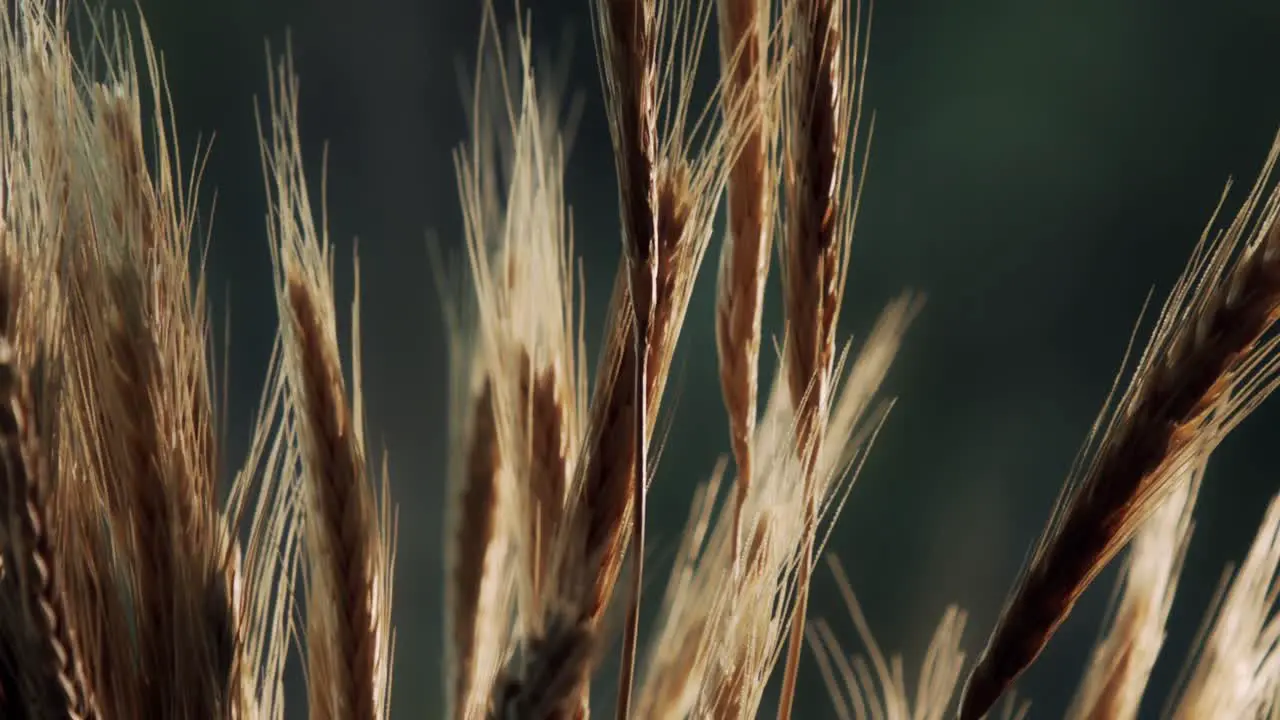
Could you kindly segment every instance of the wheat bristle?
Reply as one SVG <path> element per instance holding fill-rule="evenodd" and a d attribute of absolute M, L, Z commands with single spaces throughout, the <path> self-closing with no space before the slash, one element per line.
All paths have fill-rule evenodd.
<path fill-rule="evenodd" d="M 924 654 L 915 693 L 909 692 L 901 656 L 887 657 L 877 643 L 855 595 L 850 581 L 837 559 L 828 555 L 828 561 L 847 611 L 866 650 L 866 657 L 847 655 L 830 626 L 823 621 L 806 633 L 821 668 L 824 681 L 836 704 L 837 716 L 842 720 L 871 717 L 887 720 L 941 720 L 950 706 L 961 675 L 965 656 L 960 646 L 967 615 L 954 605 L 946 609 Z"/>

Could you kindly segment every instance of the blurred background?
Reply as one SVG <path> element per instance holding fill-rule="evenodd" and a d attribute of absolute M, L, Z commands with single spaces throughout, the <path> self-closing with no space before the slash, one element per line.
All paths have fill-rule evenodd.
<path fill-rule="evenodd" d="M 883 648 L 906 656 L 909 683 L 943 608 L 955 602 L 971 613 L 964 646 L 976 656 L 1109 388 L 1146 295 L 1169 290 L 1231 175 L 1238 179 L 1229 209 L 1250 186 L 1280 123 L 1280 5 L 1269 0 L 1149 0 L 1030 3 L 1019 0 L 879 0 L 875 5 L 866 103 L 877 115 L 841 334 L 860 338 L 885 303 L 908 287 L 928 296 L 886 387 L 898 400 L 832 538 Z M 397 643 L 393 718 L 440 718 L 447 441 L 447 346 L 426 241 L 431 233 L 449 254 L 461 249 L 462 228 L 450 151 L 467 136 L 460 73 L 473 65 L 482 11 L 479 0 L 138 0 L 165 63 L 183 146 L 215 138 L 204 177 L 203 213 L 211 219 L 209 264 L 218 320 L 230 312 L 229 458 L 242 457 L 275 326 L 254 107 L 265 94 L 269 54 L 283 51 L 288 31 L 301 82 L 301 130 L 316 189 L 327 142 L 328 211 L 338 259 L 339 309 L 351 298 L 351 253 L 358 240 L 362 269 L 365 377 L 371 444 L 387 447 L 400 522 L 395 608 Z M 1166 646 L 1142 715 L 1155 716 L 1172 686 L 1226 565 L 1242 559 L 1267 502 L 1280 486 L 1280 399 L 1253 416 L 1217 453 L 1199 500 L 1197 522 Z M 570 85 L 585 102 L 566 182 L 587 279 L 587 325 L 592 365 L 619 249 L 616 188 L 590 30 L 589 0 L 525 0 L 540 52 L 569 58 Z M 719 395 L 712 328 L 714 275 L 707 264 L 694 296 L 664 408 L 676 410 L 651 497 L 652 583 L 670 558 L 694 488 L 728 447 Z M 1057 716 L 1076 689 L 1116 577 L 1113 569 L 1102 577 L 1018 688 L 1037 716 Z M 826 616 L 852 649 L 859 647 L 829 572 L 815 574 L 810 617 Z M 834 717 L 810 655 L 803 664 L 797 718 Z M 779 330 L 776 272 L 766 313 L 768 332 Z M 513 0 L 493 0 L 504 23 L 513 18 Z M 117 3 L 136 20 L 133 2 Z M 705 61 L 716 63 L 714 37 Z"/>

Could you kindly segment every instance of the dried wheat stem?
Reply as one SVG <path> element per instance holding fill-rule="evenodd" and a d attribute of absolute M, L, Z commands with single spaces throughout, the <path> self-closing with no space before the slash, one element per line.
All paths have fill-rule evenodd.
<path fill-rule="evenodd" d="M 323 577 L 318 579 L 308 607 L 308 616 L 332 618 L 332 626 L 323 627 L 328 638 L 309 636 L 313 718 L 378 720 L 382 717 L 379 625 L 383 623 L 376 597 L 381 583 L 381 551 L 375 517 L 375 500 L 367 480 L 363 451 L 357 440 L 334 344 L 320 323 L 321 302 L 310 283 L 298 273 L 286 270 L 287 296 L 299 365 L 295 380 L 306 459 L 308 489 L 312 499 L 307 538 L 314 545 L 310 551 Z"/>
<path fill-rule="evenodd" d="M 796 0 L 794 7 L 795 51 L 788 152 L 785 275 L 784 292 L 787 326 L 785 366 L 796 417 L 796 444 L 805 468 L 805 539 L 798 569 L 797 590 L 778 717 L 783 720 L 790 717 L 802 649 L 816 521 L 813 469 L 822 447 L 834 355 L 834 334 L 843 290 L 847 239 L 842 216 L 841 177 L 850 132 L 848 121 L 849 88 L 846 77 L 842 0 Z"/>
<path fill-rule="evenodd" d="M 1242 251 L 1235 252 L 1252 219 L 1262 185 L 1280 150 L 1278 141 L 1247 204 L 1225 235 L 1202 256 L 1201 248 L 1175 290 L 1112 423 L 1074 491 L 1051 526 L 1004 611 L 979 662 L 968 681 L 960 711 L 960 720 L 978 720 L 1038 655 L 1090 582 L 1123 546 L 1185 468 L 1239 422 L 1275 386 L 1275 345 L 1263 336 L 1280 315 L 1280 223 L 1276 223 L 1280 195 L 1271 193 Z"/>
<path fill-rule="evenodd" d="M 724 114 L 728 118 L 746 111 L 741 150 L 729 171 L 727 193 L 729 226 L 720 269 L 716 322 L 716 334 L 721 385 L 729 421 L 731 443 L 738 470 L 733 540 L 734 568 L 740 550 L 743 507 L 752 477 L 751 439 L 755 431 L 758 396 L 758 359 L 761 341 L 761 317 L 772 235 L 771 208 L 776 179 L 772 160 L 773 116 L 767 84 L 769 0 L 721 0 L 719 4 Z"/>

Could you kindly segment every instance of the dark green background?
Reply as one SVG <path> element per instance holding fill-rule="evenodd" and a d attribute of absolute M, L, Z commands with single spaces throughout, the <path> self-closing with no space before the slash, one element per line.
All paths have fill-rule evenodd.
<path fill-rule="evenodd" d="M 1280 123 L 1280 5 L 1270 0 L 1078 2 L 878 0 L 875 11 L 867 102 L 878 116 L 842 329 L 860 335 L 886 301 L 905 287 L 924 290 L 929 299 L 887 384 L 899 399 L 833 537 L 883 647 L 906 653 L 910 676 L 944 606 L 956 601 L 972 612 L 965 645 L 976 655 L 1110 384 L 1147 291 L 1169 289 L 1229 175 L 1248 187 Z M 231 297 L 231 455 L 242 451 L 275 322 L 253 108 L 266 86 L 265 38 L 281 51 L 288 27 L 302 80 L 301 129 L 316 181 L 323 143 L 329 142 L 329 211 L 339 259 L 339 307 L 350 297 L 350 249 L 357 236 L 364 270 L 365 380 L 372 437 L 386 442 L 401 521 L 394 615 L 398 633 L 393 717 L 439 717 L 448 356 L 424 238 L 433 232 L 448 250 L 460 247 L 461 226 L 450 153 L 466 132 L 458 73 L 474 56 L 482 7 L 467 0 L 141 0 L 166 63 L 183 144 L 217 134 L 205 179 L 207 212 L 216 189 L 210 268 L 219 303 Z M 1280 476 L 1275 457 L 1280 405 L 1267 405 L 1222 447 L 1209 473 L 1168 642 L 1143 716 L 1159 711 L 1226 563 L 1240 560 Z M 572 46 L 572 82 L 586 104 L 566 188 L 588 277 L 588 328 L 592 354 L 619 249 L 615 189 L 585 0 L 526 0 L 543 53 Z M 727 446 L 715 373 L 710 272 L 703 272 L 672 377 L 679 405 L 652 496 L 654 551 L 667 560 L 693 488 Z M 1114 579 L 1107 572 L 1020 686 L 1038 718 L 1058 715 L 1074 692 Z M 825 616 L 856 646 L 829 575 L 823 571 L 815 580 L 812 616 Z M 805 658 L 797 718 L 833 716 L 811 658 Z M 779 327 L 775 286 L 768 328 Z M 501 17 L 511 18 L 510 2 L 496 0 Z"/>

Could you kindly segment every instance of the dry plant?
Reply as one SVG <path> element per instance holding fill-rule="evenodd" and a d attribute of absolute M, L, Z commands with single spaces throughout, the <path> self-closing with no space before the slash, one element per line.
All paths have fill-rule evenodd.
<path fill-rule="evenodd" d="M 591 681 L 621 629 L 618 718 L 757 718 L 771 677 L 781 679 L 780 718 L 792 716 L 805 638 L 840 719 L 939 720 L 956 708 L 962 720 L 985 717 L 1038 654 L 1101 569 L 1129 546 L 1116 602 L 1067 717 L 1125 720 L 1137 717 L 1163 637 L 1190 536 L 1194 503 L 1213 450 L 1276 386 L 1280 292 L 1280 193 L 1270 181 L 1280 138 L 1238 215 L 1223 231 L 1206 230 L 1119 396 L 1099 417 L 1046 531 L 966 683 L 962 610 L 947 608 L 909 691 L 905 662 L 881 650 L 839 564 L 831 566 L 864 653 L 847 653 L 832 623 L 805 620 L 812 570 L 891 404 L 879 392 L 921 302 L 909 294 L 890 300 L 860 344 L 836 337 L 866 151 L 858 144 L 871 12 L 840 0 L 591 0 L 618 181 L 622 251 L 595 376 L 588 379 L 581 304 L 584 291 L 563 184 L 573 112 L 556 80 L 537 69 L 525 15 L 504 44 L 492 6 L 485 3 L 468 142 L 455 155 L 466 245 L 464 272 L 443 282 L 452 342 L 450 491 L 445 631 L 445 716 L 470 720 L 574 720 L 591 714 Z M 275 67 L 260 133 L 279 328 L 248 454 L 225 490 L 202 256 L 196 245 L 198 178 L 178 153 L 164 77 L 144 25 L 137 42 L 118 20 L 96 25 L 93 45 L 73 53 L 66 5 L 20 0 L 0 13 L 0 583 L 0 716 L 16 718 L 284 718 L 284 671 L 295 644 L 306 674 L 308 716 L 327 720 L 388 718 L 394 637 L 390 622 L 396 532 L 385 462 L 371 463 L 364 429 L 358 303 L 352 302 L 350 362 L 340 352 L 330 241 L 322 203 L 311 204 L 297 123 L 298 84 L 288 59 Z M 722 198 L 729 212 L 718 269 L 715 329 L 730 453 L 699 487 L 655 626 L 640 651 L 646 493 L 657 462 L 652 440 L 676 346 Z M 1280 497 L 1275 500 L 1238 574 L 1225 590 L 1166 715 L 1183 719 L 1280 717 Z M 775 247 L 782 265 L 784 326 L 775 377 L 761 385 L 764 291 Z M 712 22 L 718 23 L 721 78 L 704 108 L 694 107 L 693 81 Z M 620 629 L 609 620 L 614 600 L 626 616 Z M 1004 717 L 1027 714 L 1009 697 Z"/>

